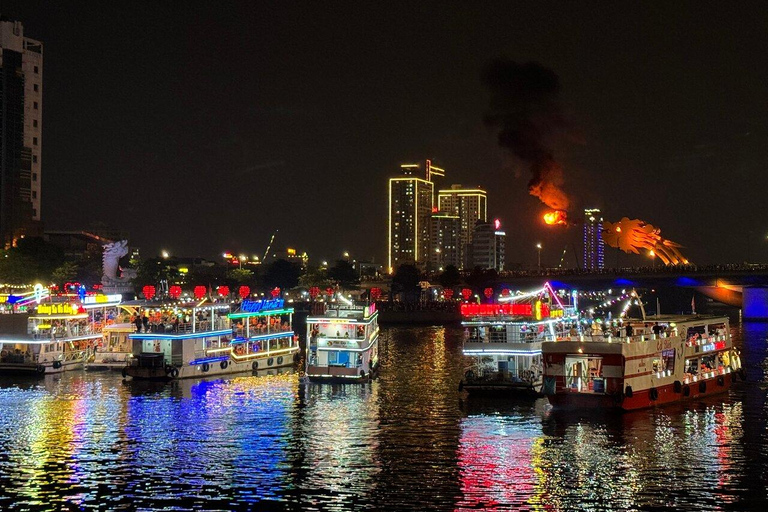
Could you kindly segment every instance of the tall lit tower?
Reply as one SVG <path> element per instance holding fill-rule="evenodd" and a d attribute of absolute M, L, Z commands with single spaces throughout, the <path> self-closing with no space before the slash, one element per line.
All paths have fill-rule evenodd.
<path fill-rule="evenodd" d="M 584 209 L 583 241 L 584 269 L 593 270 L 604 269 L 604 242 L 602 238 L 602 224 L 603 220 L 600 209 Z"/>
<path fill-rule="evenodd" d="M 23 26 L 20 22 L 10 20 L 0 15 L 0 121 L 0 211 L 0 236 L 3 247 L 13 245 L 18 238 L 39 231 L 41 192 L 42 96 L 43 46 L 41 42 L 24 37 Z"/>
<path fill-rule="evenodd" d="M 435 200 L 435 190 L 434 177 L 443 177 L 446 171 L 433 165 L 429 159 L 422 163 L 400 165 L 400 175 L 389 179 L 388 244 L 388 269 L 390 273 L 395 271 L 398 266 L 405 263 L 415 264 L 421 268 L 425 267 L 430 258 L 430 220 Z"/>
<path fill-rule="evenodd" d="M 487 196 L 486 191 L 480 188 L 463 188 L 462 185 L 454 184 L 451 188 L 438 191 L 438 211 L 451 215 L 458 216 L 460 220 L 458 245 L 459 257 L 462 266 L 466 268 L 473 266 L 469 256 L 469 247 L 472 242 L 473 231 L 477 221 L 487 222 Z"/>

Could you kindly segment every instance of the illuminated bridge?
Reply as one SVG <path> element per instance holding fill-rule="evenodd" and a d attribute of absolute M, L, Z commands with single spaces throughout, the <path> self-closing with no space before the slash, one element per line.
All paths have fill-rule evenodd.
<path fill-rule="evenodd" d="M 594 272 L 571 269 L 551 269 L 528 272 L 505 272 L 498 276 L 498 283 L 506 283 L 521 289 L 541 284 L 542 279 L 548 280 L 556 287 L 582 289 L 633 288 L 659 288 L 682 287 L 694 289 L 704 295 L 724 304 L 743 308 L 745 318 L 768 319 L 768 265 L 721 265 L 701 267 L 692 266 L 676 267 L 606 269 Z"/>

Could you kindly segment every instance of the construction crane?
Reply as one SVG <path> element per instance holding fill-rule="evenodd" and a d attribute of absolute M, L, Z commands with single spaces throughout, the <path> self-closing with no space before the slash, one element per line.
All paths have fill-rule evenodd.
<path fill-rule="evenodd" d="M 268 254 L 274 241 L 276 234 L 278 230 L 275 230 L 275 231 L 272 235 L 264 253 L 262 260 L 262 264 L 264 264 L 265 263 L 268 256 Z"/>

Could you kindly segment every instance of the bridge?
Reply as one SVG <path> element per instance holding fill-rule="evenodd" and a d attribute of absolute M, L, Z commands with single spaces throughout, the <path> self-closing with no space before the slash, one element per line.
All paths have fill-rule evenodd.
<path fill-rule="evenodd" d="M 582 290 L 636 288 L 651 289 L 683 287 L 693 289 L 721 303 L 742 308 L 744 319 L 768 319 L 768 265 L 758 264 L 737 264 L 704 266 L 688 265 L 671 266 L 614 268 L 597 270 L 565 269 L 559 268 L 535 270 L 507 271 L 498 274 L 492 281 L 498 287 L 504 284 L 523 290 L 540 286 L 543 281 L 549 281 L 555 288 L 578 289 Z M 471 273 L 463 273 L 464 280 L 471 279 Z"/>

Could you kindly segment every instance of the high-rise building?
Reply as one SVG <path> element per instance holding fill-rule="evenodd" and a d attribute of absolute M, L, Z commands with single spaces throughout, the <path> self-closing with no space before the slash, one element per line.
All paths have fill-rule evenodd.
<path fill-rule="evenodd" d="M 492 223 L 478 220 L 474 226 L 471 247 L 469 254 L 472 263 L 471 267 L 478 267 L 486 269 L 493 269 L 500 272 L 504 270 L 505 262 L 505 242 L 506 234 L 501 227 L 501 223 L 499 219 L 495 219 Z"/>
<path fill-rule="evenodd" d="M 602 227 L 603 219 L 601 215 L 601 209 L 584 209 L 583 245 L 584 265 L 584 269 L 593 270 L 604 269 L 604 242 L 602 236 Z"/>
<path fill-rule="evenodd" d="M 431 242 L 429 266 L 429 270 L 436 271 L 442 271 L 449 265 L 454 265 L 458 270 L 461 266 L 459 247 L 460 217 L 454 215 L 439 213 L 433 213 L 431 217 L 431 227 L 430 232 Z"/>
<path fill-rule="evenodd" d="M 18 238 L 30 234 L 40 235 L 41 193 L 42 97 L 43 47 L 41 42 L 24 37 L 22 24 L 0 16 L 0 235 L 4 248 L 13 245 Z"/>
<path fill-rule="evenodd" d="M 400 165 L 400 175 L 389 179 L 388 252 L 388 270 L 393 273 L 400 264 L 415 264 L 421 268 L 425 268 L 430 258 L 430 219 L 435 201 L 435 187 L 434 178 L 444 176 L 444 170 L 433 165 L 429 159 L 423 163 Z"/>
<path fill-rule="evenodd" d="M 486 191 L 478 187 L 466 189 L 456 183 L 448 189 L 438 190 L 438 210 L 443 213 L 460 217 L 459 246 L 459 254 L 460 268 L 473 266 L 469 255 L 469 248 L 472 241 L 472 234 L 477 221 L 487 222 L 487 198 Z"/>

